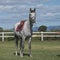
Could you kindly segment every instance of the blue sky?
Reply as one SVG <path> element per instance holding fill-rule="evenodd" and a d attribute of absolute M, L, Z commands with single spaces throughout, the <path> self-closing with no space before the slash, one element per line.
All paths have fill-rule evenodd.
<path fill-rule="evenodd" d="M 36 24 L 35 22 L 34 26 L 39 26 L 44 25 L 49 26 L 53 25 L 52 26 L 60 25 L 60 0 L 0 0 L 0 27 L 4 27 L 2 28 L 7 29 L 13 28 L 15 24 L 21 20 L 28 19 L 29 13 L 29 8 L 36 8 Z"/>

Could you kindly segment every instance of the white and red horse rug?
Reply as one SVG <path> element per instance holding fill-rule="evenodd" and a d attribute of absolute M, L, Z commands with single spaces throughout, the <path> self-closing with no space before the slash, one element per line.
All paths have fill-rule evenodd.
<path fill-rule="evenodd" d="M 16 29 L 15 29 L 18 33 L 18 31 L 22 31 L 25 21 L 26 20 L 24 20 L 20 21 L 18 24 L 17 22 Z"/>

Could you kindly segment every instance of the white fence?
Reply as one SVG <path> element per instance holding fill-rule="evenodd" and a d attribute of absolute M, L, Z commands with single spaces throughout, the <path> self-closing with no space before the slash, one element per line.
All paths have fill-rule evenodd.
<path fill-rule="evenodd" d="M 44 37 L 60 37 L 60 32 L 33 32 L 32 38 L 33 37 L 41 37 L 41 41 L 45 40 L 44 39 Z M 4 38 L 10 37 L 14 37 L 13 34 L 13 32 L 0 32 L 0 38 L 2 38 L 2 42 L 4 42 Z M 10 36 L 10 34 L 11 34 L 11 35 Z"/>

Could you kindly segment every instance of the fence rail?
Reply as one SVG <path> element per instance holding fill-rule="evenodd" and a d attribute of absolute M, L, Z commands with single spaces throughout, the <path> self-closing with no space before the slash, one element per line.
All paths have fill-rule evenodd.
<path fill-rule="evenodd" d="M 44 39 L 44 37 L 60 37 L 60 32 L 33 32 L 32 38 L 33 37 L 41 37 L 41 41 L 45 40 Z M 4 42 L 4 38 L 10 37 L 14 37 L 13 34 L 13 32 L 0 32 L 0 38 L 2 38 L 2 42 Z M 13 35 L 10 35 L 11 33 Z M 5 35 L 6 33 L 7 35 Z M 9 35 L 8 35 L 8 34 L 9 34 Z"/>

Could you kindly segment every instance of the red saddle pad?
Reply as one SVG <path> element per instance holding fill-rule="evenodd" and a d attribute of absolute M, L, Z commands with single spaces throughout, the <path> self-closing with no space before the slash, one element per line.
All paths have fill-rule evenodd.
<path fill-rule="evenodd" d="M 21 21 L 19 25 L 17 27 L 16 31 L 21 31 L 23 28 L 25 21 Z"/>

